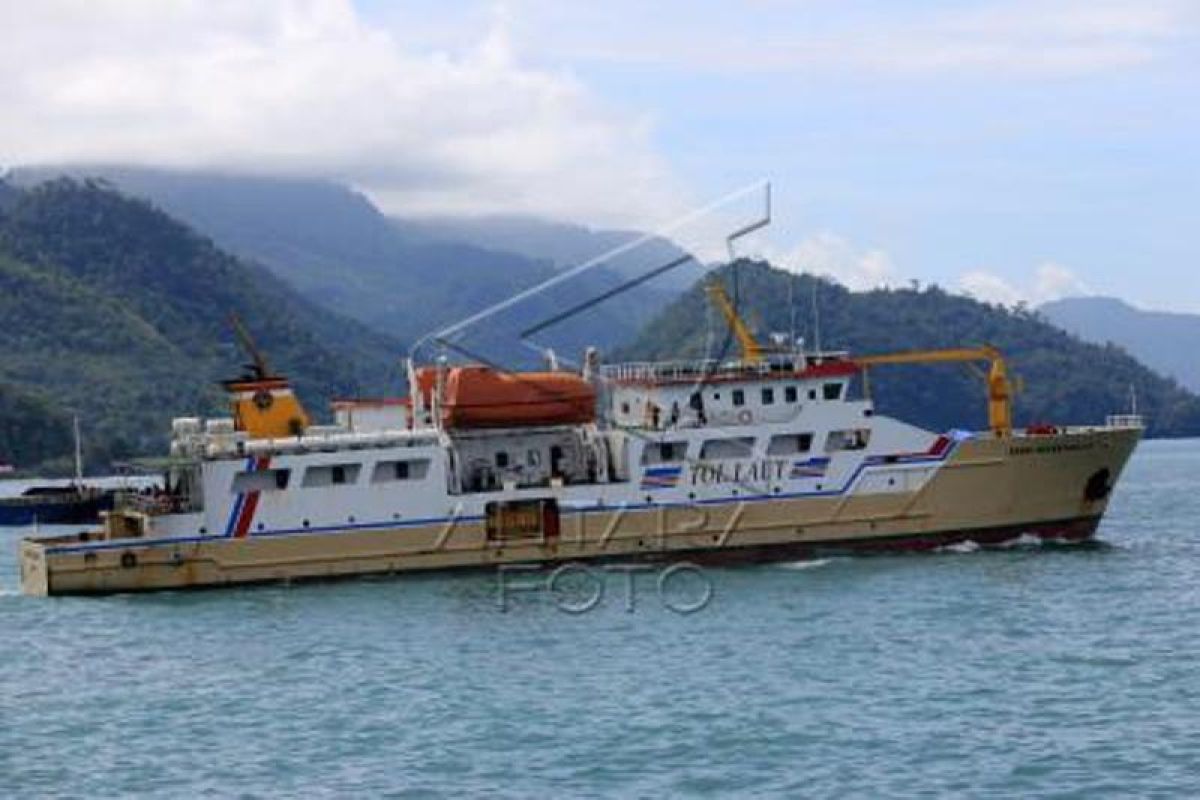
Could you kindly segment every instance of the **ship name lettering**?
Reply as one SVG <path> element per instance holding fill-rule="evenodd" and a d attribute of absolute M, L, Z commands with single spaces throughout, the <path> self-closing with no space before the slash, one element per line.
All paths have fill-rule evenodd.
<path fill-rule="evenodd" d="M 698 462 L 693 465 L 690 471 L 692 485 L 703 484 L 701 485 L 766 481 L 781 481 L 785 479 L 788 462 L 785 460 L 771 459 L 766 460 L 726 462 Z"/>

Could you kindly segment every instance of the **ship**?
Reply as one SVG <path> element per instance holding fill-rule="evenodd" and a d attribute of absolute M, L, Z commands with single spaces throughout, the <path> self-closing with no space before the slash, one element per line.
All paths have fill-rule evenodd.
<path fill-rule="evenodd" d="M 74 421 L 75 453 L 75 479 L 68 484 L 40 484 L 27 487 L 17 495 L 0 497 L 0 526 L 63 525 L 94 524 L 100 522 L 102 512 L 114 509 L 115 491 L 85 484 L 83 476 L 82 449 L 78 416 Z M 0 474 L 15 472 L 15 467 L 0 462 Z"/>
<path fill-rule="evenodd" d="M 233 415 L 215 419 L 177 418 L 161 490 L 122 496 L 99 527 L 70 535 L 26 537 L 20 545 L 22 589 L 32 595 L 105 594 L 448 570 L 616 561 L 737 564 L 806 559 L 833 554 L 938 549 L 970 541 L 987 547 L 1025 538 L 1077 543 L 1093 538 L 1117 481 L 1143 433 L 1142 418 L 1126 413 L 1092 425 L 1013 427 L 1013 385 L 1003 353 L 990 346 L 870 355 L 758 344 L 718 282 L 707 287 L 741 350 L 729 358 L 607 364 L 590 348 L 576 369 L 509 372 L 486 364 L 454 363 L 444 354 L 425 364 L 407 361 L 407 397 L 334 401 L 334 424 L 314 424 L 285 376 L 275 373 L 256 350 L 246 372 L 225 384 Z M 988 429 L 932 431 L 877 412 L 867 375 L 890 364 L 955 363 L 981 365 L 989 420 Z"/>

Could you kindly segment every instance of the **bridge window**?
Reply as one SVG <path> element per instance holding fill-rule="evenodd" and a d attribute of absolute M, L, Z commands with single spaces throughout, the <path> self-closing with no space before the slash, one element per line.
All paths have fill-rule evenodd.
<path fill-rule="evenodd" d="M 843 389 L 843 384 L 839 382 L 835 383 L 826 383 L 823 387 L 823 396 L 825 400 L 837 400 L 841 398 Z"/>
<path fill-rule="evenodd" d="M 686 442 L 680 441 L 676 442 L 660 442 L 647 444 L 642 454 L 642 464 L 648 464 L 669 463 L 683 461 L 686 451 Z"/>
<path fill-rule="evenodd" d="M 812 448 L 813 433 L 799 433 L 797 434 L 784 434 L 773 436 L 769 442 L 767 454 L 771 456 L 785 456 L 808 452 Z"/>
<path fill-rule="evenodd" d="M 826 452 L 833 452 L 845 450 L 861 450 L 866 448 L 870 440 L 871 430 L 864 428 L 829 432 L 826 443 Z"/>
<path fill-rule="evenodd" d="M 774 404 L 775 399 L 774 388 L 770 387 L 765 387 L 761 389 L 761 401 L 763 406 Z"/>
<path fill-rule="evenodd" d="M 747 458 L 753 456 L 754 442 L 754 437 L 735 437 L 729 438 L 708 440 L 703 443 L 700 455 L 700 459 L 724 459 Z"/>
<path fill-rule="evenodd" d="M 235 475 L 232 487 L 233 493 L 238 494 L 253 492 L 285 490 L 289 484 L 291 469 L 265 469 L 264 470 L 239 472 Z"/>
<path fill-rule="evenodd" d="M 739 408 L 745 404 L 745 395 L 743 389 L 734 389 L 732 392 L 732 405 Z"/>
<path fill-rule="evenodd" d="M 344 464 L 319 465 L 310 467 L 305 470 L 302 484 L 305 488 L 351 484 L 356 483 L 361 468 L 361 464 L 348 463 Z"/>
<path fill-rule="evenodd" d="M 785 389 L 785 402 L 791 404 L 798 402 L 798 390 L 796 386 L 787 386 Z"/>
<path fill-rule="evenodd" d="M 383 483 L 397 481 L 420 480 L 426 477 L 430 463 L 428 459 L 418 460 L 397 460 L 381 461 L 376 464 L 372 476 L 372 483 Z"/>
<path fill-rule="evenodd" d="M 496 466 L 502 469 L 509 467 L 509 454 L 505 451 L 501 450 L 496 452 L 494 457 Z"/>

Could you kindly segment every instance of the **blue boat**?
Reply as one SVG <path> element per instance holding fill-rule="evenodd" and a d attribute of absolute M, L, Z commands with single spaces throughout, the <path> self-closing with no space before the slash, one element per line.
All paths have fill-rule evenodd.
<path fill-rule="evenodd" d="M 101 511 L 110 510 L 114 507 L 115 491 L 77 485 L 64 486 L 37 486 L 26 489 L 22 494 L 12 497 L 0 498 L 0 526 L 27 526 L 35 524 L 57 525 L 62 524 L 89 524 L 97 522 Z"/>

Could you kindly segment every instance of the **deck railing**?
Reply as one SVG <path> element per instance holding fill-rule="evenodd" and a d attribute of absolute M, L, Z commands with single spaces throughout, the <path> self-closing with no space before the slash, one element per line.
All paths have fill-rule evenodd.
<path fill-rule="evenodd" d="M 766 360 L 758 362 L 732 360 L 702 359 L 655 362 L 634 362 L 603 365 L 600 373 L 605 379 L 617 382 L 677 382 L 702 379 L 718 375 L 723 376 L 740 375 L 755 377 L 797 371 L 829 361 L 842 361 L 848 359 L 848 353 L 841 351 L 816 353 L 769 354 Z"/>

